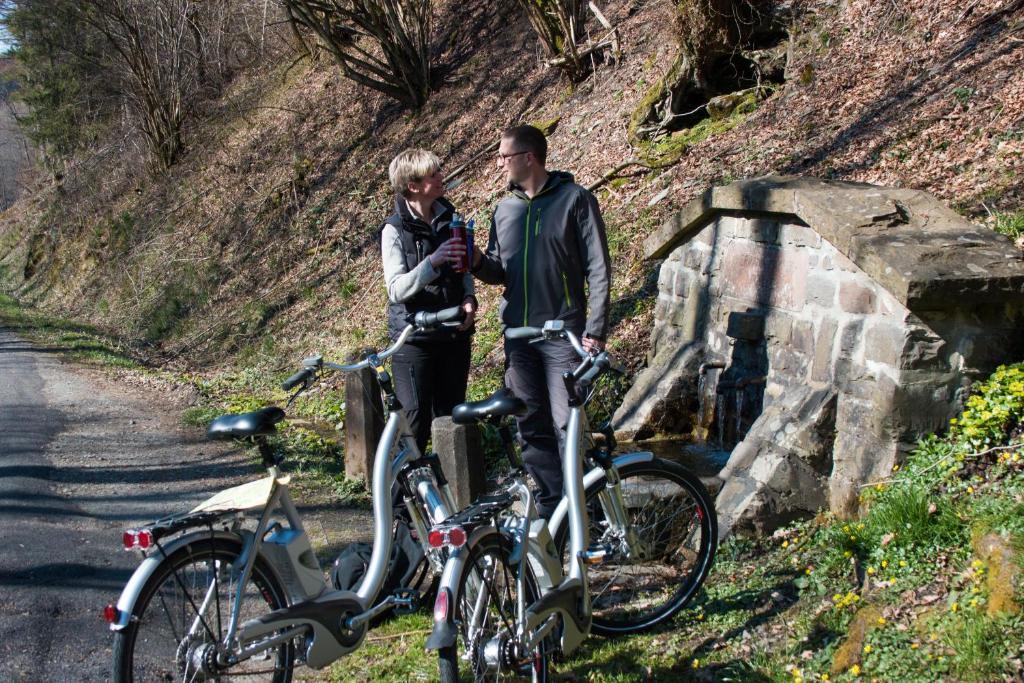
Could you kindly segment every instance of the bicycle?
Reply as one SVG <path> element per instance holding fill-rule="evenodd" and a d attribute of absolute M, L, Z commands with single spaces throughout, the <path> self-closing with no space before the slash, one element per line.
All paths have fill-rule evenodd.
<path fill-rule="evenodd" d="M 563 376 L 571 400 L 564 448 L 563 469 L 566 494 L 548 523 L 538 518 L 530 489 L 519 475 L 494 495 L 486 496 L 433 528 L 427 539 L 432 546 L 450 550 L 434 606 L 434 627 L 426 648 L 438 651 L 441 681 L 447 683 L 459 680 L 460 661 L 465 661 L 475 681 L 529 676 L 535 681 L 545 681 L 552 652 L 571 653 L 591 631 L 607 636 L 645 631 L 675 615 L 692 599 L 710 571 L 717 543 L 717 523 L 712 501 L 700 480 L 681 467 L 644 452 L 612 456 L 615 445 L 609 424 L 603 427 L 606 446 L 583 453 L 586 417 L 583 407 L 593 394 L 582 397 L 602 373 L 619 367 L 605 351 L 591 357 L 560 321 L 550 321 L 542 328 L 507 329 L 506 337 L 536 340 L 568 339 L 582 359 L 576 370 Z M 463 422 L 493 419 L 522 409 L 514 400 L 489 401 L 457 407 L 452 420 Z M 524 513 L 512 512 L 517 501 Z M 592 465 L 584 475 L 583 460 Z"/>
<path fill-rule="evenodd" d="M 413 526 L 435 571 L 443 569 L 445 552 L 426 544 L 429 527 L 451 516 L 456 507 L 436 455 L 421 455 L 382 363 L 402 347 L 414 330 L 427 330 L 462 319 L 461 309 L 454 308 L 434 313 L 417 313 L 396 341 L 384 351 L 347 365 L 326 362 L 319 355 L 303 361 L 304 367 L 281 385 L 287 391 L 298 387 L 284 408 L 328 370 L 348 372 L 374 368 L 390 411 L 376 450 L 371 487 L 374 517 L 373 549 L 367 571 L 353 591 L 338 590 L 329 585 L 314 553 L 289 492 L 289 477 L 280 473 L 280 462 L 268 440 L 285 416 L 285 409 L 269 406 L 250 413 L 218 416 L 208 428 L 209 439 L 253 439 L 269 476 L 218 493 L 189 512 L 167 517 L 123 534 L 125 550 L 142 550 L 145 556 L 114 605 L 106 606 L 105 616 L 115 634 L 113 680 L 119 682 L 161 680 L 218 680 L 225 677 L 288 683 L 296 666 L 324 667 L 360 647 L 373 618 L 389 610 L 414 610 L 420 597 L 412 589 L 401 589 L 377 602 L 391 552 L 393 519 L 391 489 L 398 480 Z"/>

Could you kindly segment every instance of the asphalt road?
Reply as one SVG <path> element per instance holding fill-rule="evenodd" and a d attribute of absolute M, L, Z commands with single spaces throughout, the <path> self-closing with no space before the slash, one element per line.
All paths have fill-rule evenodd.
<path fill-rule="evenodd" d="M 202 430 L 181 428 L 182 398 L 165 385 L 131 383 L 105 372 L 80 368 L 60 360 L 59 350 L 32 346 L 0 327 L 0 681 L 57 682 L 109 681 L 112 635 L 101 618 L 103 605 L 115 600 L 140 558 L 121 549 L 121 532 L 132 525 L 194 506 L 216 491 L 261 475 L 240 451 L 203 440 Z M 313 509 L 306 523 L 314 543 L 326 525 L 346 532 L 323 539 L 331 552 L 345 541 L 366 536 L 365 513 Z"/>

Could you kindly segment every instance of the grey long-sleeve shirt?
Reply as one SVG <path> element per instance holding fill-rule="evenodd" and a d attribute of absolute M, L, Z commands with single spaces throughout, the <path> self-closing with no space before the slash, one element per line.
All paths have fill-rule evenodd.
<path fill-rule="evenodd" d="M 435 269 L 427 257 L 411 270 L 407 268 L 404 250 L 398 228 L 385 223 L 381 235 L 381 243 L 383 270 L 389 301 L 393 303 L 404 303 L 438 278 L 440 271 Z M 466 297 L 474 294 L 473 276 L 467 273 L 463 277 L 463 285 Z M 441 216 L 444 207 L 435 201 L 434 210 L 435 220 Z"/>

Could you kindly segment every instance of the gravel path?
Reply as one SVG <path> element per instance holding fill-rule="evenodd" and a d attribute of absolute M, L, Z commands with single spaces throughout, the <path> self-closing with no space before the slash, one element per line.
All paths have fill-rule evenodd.
<path fill-rule="evenodd" d="M 261 471 L 238 449 L 205 441 L 201 430 L 182 427 L 181 418 L 186 400 L 163 385 L 130 383 L 97 369 L 84 369 L 60 360 L 59 349 L 32 346 L 0 327 L 0 655 L 0 681 L 104 681 L 109 679 L 112 636 L 101 618 L 102 606 L 115 600 L 139 558 L 120 549 L 122 529 L 195 505 L 216 491 L 261 476 Z M 302 508 L 310 536 L 323 558 L 331 558 L 344 543 L 370 538 L 372 530 L 368 513 L 324 505 Z"/>

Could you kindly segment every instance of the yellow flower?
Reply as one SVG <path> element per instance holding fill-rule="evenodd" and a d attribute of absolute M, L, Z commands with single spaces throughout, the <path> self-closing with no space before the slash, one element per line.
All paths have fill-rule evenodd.
<path fill-rule="evenodd" d="M 910 645 L 911 649 L 915 650 L 919 648 L 919 644 L 915 642 Z"/>
<path fill-rule="evenodd" d="M 847 558 L 851 557 L 852 556 L 852 552 L 848 550 L 844 552 L 844 557 Z"/>
<path fill-rule="evenodd" d="M 974 493 L 974 489 L 973 486 L 968 486 L 966 490 L 966 491 L 968 494 L 972 494 Z"/>
<path fill-rule="evenodd" d="M 888 622 L 885 618 L 880 616 L 879 618 L 878 616 L 877 623 L 880 625 L 884 625 Z"/>
<path fill-rule="evenodd" d="M 782 546 L 784 548 L 788 547 L 789 543 L 788 539 L 787 541 L 783 541 Z"/>
<path fill-rule="evenodd" d="M 869 566 L 865 572 L 869 575 L 873 575 L 876 573 L 876 569 L 874 567 L 870 566 Z"/>
<path fill-rule="evenodd" d="M 893 466 L 893 472 L 898 472 L 900 468 L 900 465 L 897 464 Z"/>
<path fill-rule="evenodd" d="M 979 559 L 974 559 L 971 564 L 973 568 L 977 569 L 983 566 L 984 562 Z"/>
<path fill-rule="evenodd" d="M 850 673 L 854 676 L 859 676 L 861 672 L 861 669 L 859 665 L 855 664 L 850 668 Z"/>
<path fill-rule="evenodd" d="M 970 605 L 975 608 L 978 604 L 978 600 L 979 599 L 975 598 L 970 601 Z"/>
<path fill-rule="evenodd" d="M 958 602 L 953 602 L 950 607 L 950 611 L 954 612 L 958 611 L 959 607 L 959 606 Z"/>
<path fill-rule="evenodd" d="M 883 559 L 880 564 L 882 568 L 886 568 L 888 565 L 888 561 Z"/>
<path fill-rule="evenodd" d="M 864 646 L 863 650 L 864 654 L 870 654 L 873 648 L 870 644 Z"/>
<path fill-rule="evenodd" d="M 908 563 L 904 560 L 900 560 L 899 562 L 899 566 L 902 568 L 904 568 L 908 566 Z"/>
<path fill-rule="evenodd" d="M 806 568 L 805 573 L 806 575 L 810 575 L 812 573 L 812 569 L 813 568 L 810 567 Z"/>
<path fill-rule="evenodd" d="M 820 680 L 825 681 L 829 681 L 830 679 L 829 674 L 825 673 L 824 673 L 820 675 Z"/>
<path fill-rule="evenodd" d="M 866 526 L 862 523 L 860 523 L 857 525 L 857 529 L 859 530 L 863 530 L 865 527 Z"/>
<path fill-rule="evenodd" d="M 700 660 L 695 658 L 692 662 L 692 668 L 696 669 L 699 668 L 700 664 Z"/>

